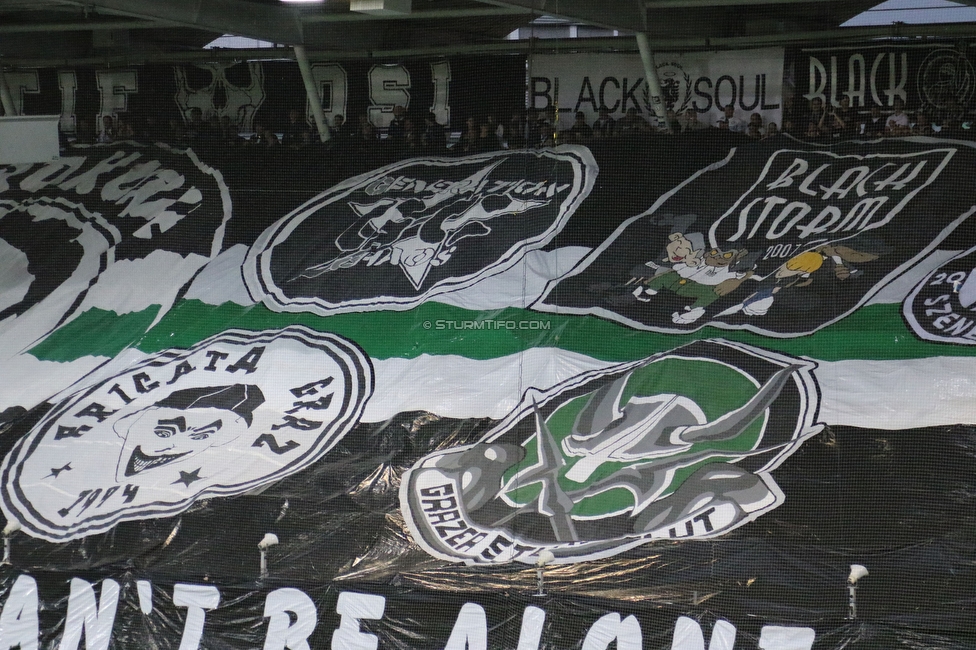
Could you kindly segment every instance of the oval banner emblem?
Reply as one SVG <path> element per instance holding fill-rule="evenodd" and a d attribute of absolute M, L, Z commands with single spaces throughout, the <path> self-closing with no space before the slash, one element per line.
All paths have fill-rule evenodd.
<path fill-rule="evenodd" d="M 296 326 L 262 333 L 228 330 L 187 350 L 163 351 L 70 396 L 54 407 L 12 450 L 3 463 L 2 508 L 6 517 L 20 522 L 29 534 L 58 543 L 106 531 L 121 521 L 163 517 L 184 511 L 198 498 L 239 495 L 292 474 L 317 461 L 357 424 L 374 386 L 370 361 L 356 345 L 340 337 Z"/>

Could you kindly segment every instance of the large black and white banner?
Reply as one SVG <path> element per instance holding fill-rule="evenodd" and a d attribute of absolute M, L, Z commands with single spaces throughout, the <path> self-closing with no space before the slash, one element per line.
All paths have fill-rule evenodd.
<path fill-rule="evenodd" d="M 61 130 L 69 135 L 96 125 L 103 115 L 121 117 L 127 121 L 152 119 L 163 128 L 171 118 L 182 122 L 193 108 L 199 108 L 204 119 L 226 117 L 249 133 L 256 121 L 273 129 L 286 125 L 290 109 L 303 111 L 307 125 L 314 122 L 297 63 L 277 61 L 247 62 L 195 63 L 108 68 L 24 69 L 4 74 L 19 114 L 61 115 Z M 510 56 L 502 57 L 457 57 L 410 62 L 358 61 L 312 63 L 312 73 L 329 125 L 339 114 L 355 123 L 363 115 L 377 128 L 387 128 L 397 104 L 416 116 L 433 112 L 441 124 L 461 126 L 468 116 L 493 111 L 503 114 L 524 105 L 525 57 Z"/>
<path fill-rule="evenodd" d="M 721 116 L 723 107 L 733 104 L 737 115 L 747 121 L 751 113 L 762 114 L 764 123 L 781 121 L 783 64 L 783 48 L 767 48 L 755 50 L 715 53 L 655 53 L 655 62 L 666 108 L 678 112 L 691 108 L 698 112 L 700 121 L 713 125 Z M 540 110 L 557 105 L 561 113 L 560 127 L 571 127 L 574 112 L 583 111 L 590 123 L 596 118 L 600 108 L 605 106 L 614 118 L 620 118 L 632 107 L 645 116 L 652 116 L 651 99 L 640 56 L 636 54 L 566 54 L 534 56 L 532 61 L 531 106 Z"/>
<path fill-rule="evenodd" d="M 530 251 L 541 248 L 557 235 L 592 189 L 598 170 L 590 152 L 584 147 L 566 146 L 553 149 L 513 151 L 458 158 L 415 158 L 352 179 L 316 197 L 266 230 L 251 249 L 243 272 L 250 294 L 276 310 L 328 313 L 384 309 L 409 309 L 436 295 L 473 286 L 516 265 Z"/>
<path fill-rule="evenodd" d="M 673 650 L 970 650 L 976 646 L 972 609 L 976 579 L 976 422 L 974 368 L 976 145 L 947 138 L 890 138 L 820 147 L 782 134 L 759 141 L 716 128 L 677 136 L 641 135 L 577 145 L 405 158 L 345 175 L 339 155 L 310 149 L 233 147 L 205 151 L 128 141 L 68 147 L 58 162 L 0 166 L 0 650 L 284 650 L 668 649 Z M 851 565 L 866 565 L 852 619 L 847 581 Z"/>
<path fill-rule="evenodd" d="M 874 149 L 854 147 L 823 150 L 781 140 L 734 150 L 663 195 L 643 213 L 630 218 L 565 277 L 551 282 L 535 308 L 545 311 L 598 315 L 639 328 L 665 332 L 687 332 L 709 325 L 730 329 L 744 329 L 778 337 L 802 336 L 814 332 L 854 312 L 885 287 L 924 263 L 941 241 L 974 213 L 971 200 L 953 201 L 952 187 L 960 180 L 954 170 L 974 155 L 969 147 L 920 138 Z"/>
<path fill-rule="evenodd" d="M 911 111 L 920 108 L 933 113 L 929 117 L 939 118 L 941 114 L 968 106 L 973 96 L 976 71 L 972 54 L 967 54 L 965 47 L 954 47 L 943 44 L 902 46 L 866 44 L 860 47 L 838 49 L 808 48 L 787 50 L 787 66 L 798 100 L 818 98 L 837 107 L 843 97 L 849 97 L 853 108 L 868 108 L 874 105 L 889 108 L 900 98 Z"/>

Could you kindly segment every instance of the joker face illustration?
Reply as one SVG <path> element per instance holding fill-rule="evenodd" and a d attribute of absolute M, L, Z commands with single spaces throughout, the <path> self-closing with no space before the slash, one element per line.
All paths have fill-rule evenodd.
<path fill-rule="evenodd" d="M 116 478 L 119 482 L 132 481 L 140 474 L 161 466 L 181 463 L 212 448 L 221 447 L 241 437 L 251 425 L 253 410 L 266 401 L 260 389 L 255 385 L 234 384 L 236 385 L 193 388 L 175 391 L 152 406 L 119 420 L 114 427 L 117 434 L 125 440 L 117 467 Z"/>
<path fill-rule="evenodd" d="M 373 386 L 371 361 L 354 343 L 335 335 L 292 325 L 284 329 L 260 331 L 226 330 L 189 348 L 163 349 L 67 395 L 26 435 L 3 461 L 17 477 L 0 485 L 0 505 L 8 520 L 16 519 L 33 535 L 57 543 L 108 531 L 119 522 L 165 517 L 184 512 L 198 499 L 241 495 L 271 484 L 320 461 L 336 443 L 358 423 Z"/>

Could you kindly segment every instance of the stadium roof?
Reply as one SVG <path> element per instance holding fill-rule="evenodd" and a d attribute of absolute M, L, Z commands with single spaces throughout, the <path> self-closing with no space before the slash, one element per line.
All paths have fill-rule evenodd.
<path fill-rule="evenodd" d="M 205 48 L 216 38 L 227 33 L 280 45 L 278 54 L 254 53 L 257 57 L 290 57 L 288 46 L 303 45 L 314 60 L 389 56 L 400 57 L 491 51 L 635 49 L 632 33 L 646 31 L 653 48 L 660 51 L 722 49 L 794 43 L 829 45 L 872 38 L 966 38 L 976 33 L 974 22 L 945 22 L 946 11 L 963 5 L 938 0 L 942 12 L 916 12 L 918 2 L 896 7 L 889 20 L 864 20 L 864 13 L 876 5 L 876 0 L 509 0 L 327 0 L 301 3 L 278 0 L 0 0 L 0 62 L 6 65 L 128 64 L 224 58 L 251 58 L 248 51 Z M 542 16 L 558 17 L 573 23 L 605 29 L 590 31 L 601 38 L 524 40 L 506 38 L 516 30 L 532 25 Z M 965 7 L 952 20 L 972 20 L 974 10 Z"/>

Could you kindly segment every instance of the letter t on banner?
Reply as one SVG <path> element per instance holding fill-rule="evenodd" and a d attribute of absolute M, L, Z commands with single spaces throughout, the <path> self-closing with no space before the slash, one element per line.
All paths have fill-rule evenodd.
<path fill-rule="evenodd" d="M 216 587 L 203 585 L 178 584 L 174 585 L 173 601 L 175 606 L 188 608 L 179 650 L 198 650 L 204 627 L 205 619 L 205 610 L 214 609 L 220 604 L 220 593 Z"/>

